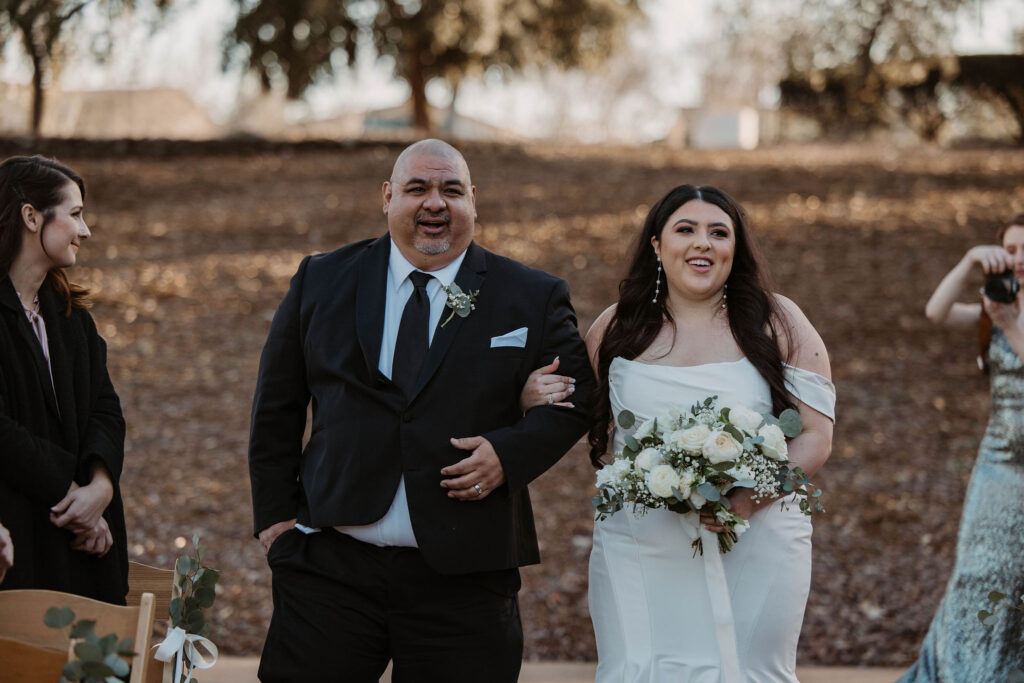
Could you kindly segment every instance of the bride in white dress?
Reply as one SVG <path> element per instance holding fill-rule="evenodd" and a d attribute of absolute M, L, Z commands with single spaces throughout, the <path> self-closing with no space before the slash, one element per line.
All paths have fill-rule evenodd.
<path fill-rule="evenodd" d="M 671 190 L 649 213 L 618 303 L 602 313 L 586 339 L 602 388 L 590 440 L 595 466 L 622 448 L 624 435 L 611 418 L 626 408 L 640 421 L 718 395 L 721 406 L 739 402 L 758 412 L 778 414 L 785 406 L 799 409 L 805 430 L 789 444 L 790 460 L 812 476 L 830 455 L 835 396 L 825 346 L 796 304 L 768 291 L 740 205 L 716 188 L 685 185 Z M 794 503 L 784 510 L 778 500 L 753 503 L 750 488 L 731 493 L 732 510 L 749 519 L 750 527 L 730 552 L 719 556 L 713 534 L 724 529 L 712 519 L 654 509 L 636 517 L 629 506 L 596 524 L 590 563 L 589 603 L 598 647 L 597 683 L 714 683 L 795 681 L 796 650 L 810 583 L 811 561 L 811 522 Z M 567 401 L 571 388 L 549 373 L 534 374 L 523 393 L 524 405 Z M 701 533 L 705 554 L 694 557 L 691 543 Z"/>

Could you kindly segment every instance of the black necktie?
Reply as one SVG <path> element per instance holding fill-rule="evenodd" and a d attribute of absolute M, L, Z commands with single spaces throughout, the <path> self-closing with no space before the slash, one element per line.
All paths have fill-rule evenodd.
<path fill-rule="evenodd" d="M 407 302 L 403 312 L 396 340 L 392 366 L 392 380 L 408 397 L 413 391 L 429 347 L 429 334 L 430 304 L 425 285 L 434 277 L 419 271 L 413 271 L 409 276 L 414 286 L 414 290 Z"/>

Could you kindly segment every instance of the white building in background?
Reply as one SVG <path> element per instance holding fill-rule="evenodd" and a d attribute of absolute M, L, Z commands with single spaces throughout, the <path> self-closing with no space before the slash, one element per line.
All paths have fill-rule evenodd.
<path fill-rule="evenodd" d="M 759 145 L 777 142 L 777 126 L 778 112 L 746 106 L 731 107 L 705 107 L 680 109 L 675 123 L 665 140 L 670 146 L 703 149 L 756 149 Z"/>

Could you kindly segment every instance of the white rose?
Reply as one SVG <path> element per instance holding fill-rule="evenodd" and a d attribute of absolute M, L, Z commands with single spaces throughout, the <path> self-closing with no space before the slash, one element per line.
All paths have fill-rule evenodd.
<path fill-rule="evenodd" d="M 657 417 L 657 426 L 659 431 L 663 433 L 676 429 L 678 425 L 681 414 L 677 409 L 673 408 L 668 412 Z"/>
<path fill-rule="evenodd" d="M 721 431 L 711 433 L 704 442 L 702 446 L 702 452 L 711 464 L 717 464 L 723 462 L 735 460 L 742 452 L 742 447 L 731 434 Z"/>
<path fill-rule="evenodd" d="M 705 440 L 711 435 L 711 430 L 705 425 L 699 424 L 690 428 L 673 432 L 666 439 L 666 443 L 674 449 L 696 454 L 701 452 L 702 446 Z"/>
<path fill-rule="evenodd" d="M 648 480 L 648 489 L 655 495 L 662 498 L 668 498 L 674 495 L 672 489 L 674 488 L 678 489 L 680 482 L 680 477 L 673 467 L 666 465 L 658 465 L 651 470 Z"/>
<path fill-rule="evenodd" d="M 596 472 L 596 488 L 602 488 L 617 483 L 618 479 L 614 470 L 613 465 L 608 464 Z"/>
<path fill-rule="evenodd" d="M 618 458 L 613 463 L 603 466 L 597 473 L 597 480 L 596 484 L 597 488 L 601 488 L 605 486 L 614 486 L 620 484 L 632 468 L 632 464 L 629 460 Z"/>
<path fill-rule="evenodd" d="M 764 441 L 760 447 L 763 453 L 767 456 L 775 460 L 784 461 L 788 460 L 788 447 L 785 435 L 779 426 L 774 424 L 767 424 L 758 431 L 758 436 L 764 437 Z"/>
<path fill-rule="evenodd" d="M 763 417 L 758 413 L 742 405 L 736 405 L 735 407 L 731 407 L 729 413 L 729 421 L 738 428 L 752 435 L 757 433 L 757 428 L 763 422 Z"/>
<path fill-rule="evenodd" d="M 654 420 L 646 420 L 639 426 L 633 434 L 633 437 L 638 441 L 653 435 L 654 431 Z"/>
<path fill-rule="evenodd" d="M 634 464 L 636 468 L 645 471 L 650 471 L 656 466 L 662 464 L 662 458 L 660 452 L 654 448 L 645 448 L 635 457 Z"/>
<path fill-rule="evenodd" d="M 680 482 L 677 488 L 684 496 L 689 497 L 695 480 L 695 478 L 692 472 L 684 468 L 679 474 Z"/>
<path fill-rule="evenodd" d="M 690 494 L 689 501 L 694 510 L 698 510 L 705 505 L 707 501 L 704 497 L 695 491 Z"/>

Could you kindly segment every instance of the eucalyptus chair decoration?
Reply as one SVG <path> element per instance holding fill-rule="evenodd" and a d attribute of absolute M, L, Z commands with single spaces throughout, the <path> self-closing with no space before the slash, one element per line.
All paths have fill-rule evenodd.
<path fill-rule="evenodd" d="M 70 626 L 69 637 L 72 643 L 71 651 L 73 655 L 63 667 L 60 683 L 75 681 L 85 683 L 106 683 L 111 680 L 125 679 L 130 673 L 130 667 L 126 660 L 134 657 L 136 653 L 132 649 L 132 637 L 127 637 L 121 640 L 113 632 L 100 638 L 95 632 L 96 620 L 82 619 L 75 621 L 75 612 L 69 607 L 51 607 L 45 612 L 44 621 L 46 626 L 56 629 L 62 629 Z"/>
<path fill-rule="evenodd" d="M 170 604 L 171 628 L 164 641 L 157 646 L 155 659 L 165 662 L 174 662 L 174 674 L 173 683 L 192 683 L 192 670 L 210 668 L 217 662 L 218 650 L 214 643 L 208 639 L 211 625 L 202 611 L 213 606 L 216 594 L 215 589 L 220 575 L 218 571 L 202 564 L 205 550 L 199 543 L 198 535 L 192 536 L 194 554 L 179 557 L 175 566 L 174 596 Z"/>

